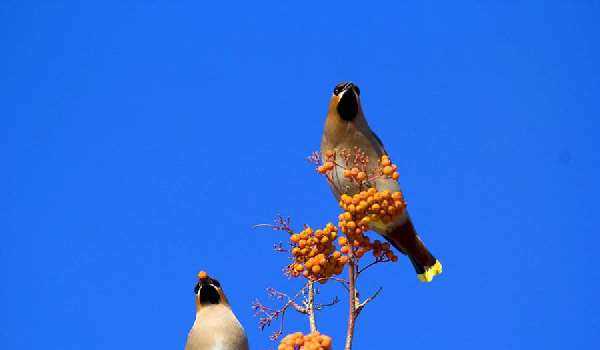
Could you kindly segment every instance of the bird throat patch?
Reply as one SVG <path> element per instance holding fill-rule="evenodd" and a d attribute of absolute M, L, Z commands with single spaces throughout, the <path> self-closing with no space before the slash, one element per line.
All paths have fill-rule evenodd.
<path fill-rule="evenodd" d="M 221 300 L 220 296 L 218 292 L 215 287 L 209 284 L 204 284 L 200 286 L 199 298 L 200 302 L 202 305 L 213 304 L 219 304 Z"/>
<path fill-rule="evenodd" d="M 337 106 L 338 113 L 342 119 L 346 121 L 350 121 L 354 119 L 358 112 L 358 101 L 354 91 L 352 90 L 347 90 L 342 96 Z"/>

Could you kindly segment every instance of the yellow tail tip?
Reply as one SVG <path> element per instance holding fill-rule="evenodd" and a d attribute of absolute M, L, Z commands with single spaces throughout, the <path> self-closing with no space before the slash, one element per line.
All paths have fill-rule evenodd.
<path fill-rule="evenodd" d="M 427 268 L 425 272 L 417 275 L 418 279 L 422 282 L 423 282 L 427 283 L 432 281 L 435 276 L 442 273 L 442 266 L 440 262 L 436 258 L 436 261 L 434 265 Z"/>

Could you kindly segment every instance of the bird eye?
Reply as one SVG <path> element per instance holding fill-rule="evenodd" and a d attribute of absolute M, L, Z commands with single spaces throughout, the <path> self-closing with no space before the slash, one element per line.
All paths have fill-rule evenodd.
<path fill-rule="evenodd" d="M 339 84 L 334 88 L 333 92 L 335 96 L 339 95 L 339 94 L 343 89 L 344 85 L 340 84 Z"/>

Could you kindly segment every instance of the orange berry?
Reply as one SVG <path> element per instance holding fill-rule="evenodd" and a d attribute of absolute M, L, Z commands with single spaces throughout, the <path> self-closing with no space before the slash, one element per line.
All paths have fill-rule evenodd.
<path fill-rule="evenodd" d="M 347 238 L 345 237 L 339 237 L 338 242 L 339 244 L 343 246 L 344 245 L 347 243 Z"/>
<path fill-rule="evenodd" d="M 352 176 L 355 177 L 358 175 L 359 171 L 359 169 L 355 167 L 351 169 Z"/>
<path fill-rule="evenodd" d="M 294 267 L 294 268 L 297 272 L 301 272 L 304 268 L 302 264 L 296 264 Z"/>
<path fill-rule="evenodd" d="M 320 341 L 320 345 L 325 348 L 327 349 L 331 347 L 332 345 L 332 341 L 331 337 L 324 335 L 322 335 Z"/>
<path fill-rule="evenodd" d="M 298 242 L 300 238 L 298 234 L 293 234 L 290 236 L 290 240 L 295 243 L 297 243 Z"/>
<path fill-rule="evenodd" d="M 351 204 L 352 198 L 352 197 L 346 194 L 344 194 L 341 196 L 341 200 L 344 201 L 345 204 Z"/>
<path fill-rule="evenodd" d="M 345 171 L 344 169 L 343 176 L 346 178 L 350 178 L 352 177 L 352 173 L 351 171 L 346 169 Z"/>
<path fill-rule="evenodd" d="M 317 274 L 321 271 L 321 267 L 318 265 L 313 265 L 311 269 L 313 273 Z"/>
<path fill-rule="evenodd" d="M 347 245 L 343 245 L 345 246 L 342 246 L 340 250 L 342 252 L 340 253 L 347 254 L 348 254 L 350 250 L 349 246 Z"/>
<path fill-rule="evenodd" d="M 361 181 L 365 180 L 367 176 L 365 172 L 359 172 L 356 177 L 357 179 L 357 180 Z"/>
<path fill-rule="evenodd" d="M 389 166 L 385 166 L 382 171 L 383 171 L 384 176 L 385 175 L 389 175 L 388 176 L 392 174 L 393 172 L 393 171 L 392 167 L 388 165 Z"/>
<path fill-rule="evenodd" d="M 334 152 L 331 150 L 329 150 L 325 152 L 325 156 L 329 158 L 334 156 Z"/>
<path fill-rule="evenodd" d="M 398 180 L 399 178 L 399 174 L 398 172 L 394 172 L 392 175 L 392 179 L 394 180 Z"/>
<path fill-rule="evenodd" d="M 323 166 L 327 169 L 325 170 L 330 170 L 334 168 L 334 163 L 332 161 L 328 161 L 326 162 L 325 162 Z"/>

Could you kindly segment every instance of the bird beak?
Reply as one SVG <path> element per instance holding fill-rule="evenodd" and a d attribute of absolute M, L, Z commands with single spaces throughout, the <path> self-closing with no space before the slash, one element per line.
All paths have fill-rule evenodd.
<path fill-rule="evenodd" d="M 343 120 L 350 121 L 354 119 L 358 113 L 359 109 L 359 105 L 358 94 L 355 87 L 354 83 L 347 83 L 344 87 L 342 91 L 338 96 L 339 100 L 337 107 L 337 111 L 340 116 Z"/>

